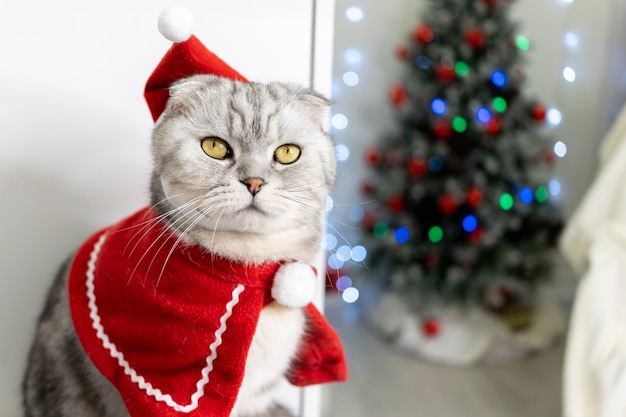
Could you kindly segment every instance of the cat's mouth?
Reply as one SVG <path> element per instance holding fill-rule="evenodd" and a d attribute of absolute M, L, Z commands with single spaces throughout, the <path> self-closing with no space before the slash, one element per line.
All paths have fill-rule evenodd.
<path fill-rule="evenodd" d="M 249 212 L 257 213 L 265 215 L 267 214 L 265 211 L 258 207 L 258 206 L 255 201 L 252 201 L 248 206 L 243 208 L 244 209 L 239 210 L 240 213 L 251 213 Z"/>

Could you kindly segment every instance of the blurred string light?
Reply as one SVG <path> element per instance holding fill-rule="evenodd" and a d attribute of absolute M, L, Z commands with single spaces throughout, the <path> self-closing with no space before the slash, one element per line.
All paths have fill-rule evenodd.
<path fill-rule="evenodd" d="M 555 143 L 554 147 L 554 151 L 555 155 L 561 158 L 562 158 L 566 155 L 567 151 L 567 146 L 561 141 L 559 141 Z"/>
<path fill-rule="evenodd" d="M 330 253 L 327 262 L 329 268 L 338 271 L 343 268 L 346 262 L 362 262 L 366 259 L 367 253 L 366 249 L 362 246 L 351 247 L 347 245 L 338 246 L 338 240 L 335 234 L 328 232 L 324 239 L 324 247 Z M 362 52 L 358 49 L 353 47 L 345 50 L 343 56 L 346 64 L 353 67 L 344 72 L 342 76 L 343 84 L 349 87 L 355 87 L 359 85 L 361 80 L 356 68 L 362 61 Z M 342 275 L 335 281 L 335 286 L 342 294 L 343 300 L 348 303 L 355 303 L 359 297 L 359 290 L 353 287 L 352 279 L 348 276 Z M 364 17 L 363 9 L 358 6 L 351 6 L 345 9 L 345 18 L 352 23 L 357 23 L 362 21 Z M 346 129 L 349 125 L 348 115 L 337 113 L 331 117 L 331 126 L 338 131 Z M 346 162 L 350 156 L 350 148 L 342 143 L 335 146 L 335 151 L 338 162 Z M 360 222 L 364 216 L 364 209 L 358 205 L 350 208 L 348 215 L 349 219 L 354 222 Z M 334 206 L 333 200 L 329 197 L 327 201 L 327 211 L 330 212 Z M 388 234 L 388 230 L 379 230 L 379 234 Z"/>
<path fill-rule="evenodd" d="M 342 130 L 346 128 L 348 125 L 348 119 L 344 114 L 338 113 L 332 116 L 331 122 L 333 127 L 338 130 Z"/>
<path fill-rule="evenodd" d="M 394 237 L 397 242 L 401 244 L 405 243 L 409 240 L 410 236 L 410 234 L 409 230 L 405 227 L 399 227 L 394 233 Z"/>
<path fill-rule="evenodd" d="M 569 82 L 573 82 L 576 78 L 576 74 L 574 69 L 568 66 L 566 66 L 563 70 L 563 76 L 565 80 Z"/>
<path fill-rule="evenodd" d="M 359 84 L 359 78 L 358 74 L 352 71 L 347 71 L 349 72 L 344 73 L 342 79 L 343 77 L 344 84 L 345 84 L 350 87 L 353 87 Z"/>
<path fill-rule="evenodd" d="M 568 8 L 566 12 L 565 26 L 567 30 L 563 36 L 563 42 L 565 47 L 562 53 L 562 60 L 567 62 L 569 53 L 578 49 L 580 42 L 578 34 L 571 29 L 570 23 L 572 14 L 571 7 L 573 0 L 562 0 L 561 3 Z M 558 196 L 561 191 L 561 184 L 557 179 L 553 179 L 549 182 L 547 190 L 543 187 L 539 187 L 535 192 L 535 198 L 540 202 L 545 202 L 548 198 L 548 193 L 554 197 Z M 562 121 L 562 113 L 557 107 L 547 109 L 546 120 L 548 124 L 555 127 L 560 125 Z M 576 70 L 573 66 L 568 65 L 563 67 L 562 76 L 566 83 L 574 83 L 577 77 Z M 557 141 L 553 147 L 553 152 L 557 157 L 562 158 L 566 156 L 567 152 L 567 145 L 562 141 Z M 563 86 L 559 83 L 556 94 L 555 102 L 562 102 L 561 96 Z"/>
<path fill-rule="evenodd" d="M 473 215 L 468 215 L 463 219 L 462 224 L 462 226 L 465 231 L 469 233 L 475 231 L 478 226 L 478 222 L 477 218 Z"/>
<path fill-rule="evenodd" d="M 361 54 L 359 50 L 354 48 L 349 48 L 351 49 L 347 49 L 344 53 L 344 59 L 350 64 L 357 64 L 361 62 Z"/>
<path fill-rule="evenodd" d="M 564 41 L 566 46 L 571 49 L 575 49 L 578 47 L 579 43 L 579 39 L 577 34 L 571 31 L 568 31 L 564 36 Z"/>
<path fill-rule="evenodd" d="M 548 187 L 549 193 L 553 196 L 558 196 L 561 190 L 561 186 L 560 182 L 556 179 L 553 179 L 549 182 Z"/>
<path fill-rule="evenodd" d="M 485 107 L 481 107 L 477 110 L 476 115 L 476 119 L 477 117 L 478 121 L 484 124 L 488 123 L 491 119 L 491 112 Z"/>
<path fill-rule="evenodd" d="M 346 276 L 341 276 L 336 280 L 335 285 L 337 289 L 338 290 L 342 292 L 351 287 L 352 287 L 352 280 L 350 277 Z"/>
<path fill-rule="evenodd" d="M 432 100 L 431 105 L 431 110 L 437 115 L 442 115 L 446 113 L 447 108 L 446 103 L 443 99 L 437 98 L 436 98 Z"/>
<path fill-rule="evenodd" d="M 348 20 L 355 23 L 359 22 L 363 19 L 364 15 L 362 8 L 361 8 L 357 6 L 351 6 L 346 9 L 345 15 Z"/>
<path fill-rule="evenodd" d="M 503 71 L 497 70 L 492 73 L 491 77 L 491 81 L 494 86 L 501 88 L 505 86 L 507 81 L 507 79 L 506 75 Z"/>
<path fill-rule="evenodd" d="M 345 145 L 341 144 L 339 144 L 335 146 L 335 151 L 337 160 L 340 162 L 344 162 L 348 160 L 350 156 L 350 152 L 349 148 Z"/>
<path fill-rule="evenodd" d="M 347 288 L 343 291 L 342 296 L 343 300 L 347 303 L 352 303 L 356 302 L 359 298 L 359 290 L 353 287 L 348 287 L 350 288 Z"/>
<path fill-rule="evenodd" d="M 548 123 L 549 123 L 554 126 L 558 126 L 561 122 L 562 120 L 562 116 L 561 111 L 555 108 L 549 108 L 546 115 Z"/>
<path fill-rule="evenodd" d="M 467 122 L 464 118 L 460 116 L 457 116 L 453 118 L 452 122 L 452 126 L 453 130 L 459 133 L 464 133 L 467 128 Z"/>
<path fill-rule="evenodd" d="M 520 199 L 523 204 L 531 204 L 534 199 L 534 193 L 529 187 L 525 187 L 520 190 L 520 191 L 519 195 Z"/>

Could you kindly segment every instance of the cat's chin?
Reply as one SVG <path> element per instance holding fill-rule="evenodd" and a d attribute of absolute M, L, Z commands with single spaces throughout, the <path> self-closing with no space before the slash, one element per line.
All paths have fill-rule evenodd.
<path fill-rule="evenodd" d="M 205 247 L 208 251 L 225 258 L 248 263 L 260 263 L 268 261 L 281 261 L 289 259 L 297 259 L 303 261 L 312 261 L 319 248 L 316 242 L 318 238 L 318 232 L 310 227 L 303 227 L 298 229 L 274 231 L 265 230 L 261 231 L 255 230 L 247 230 L 240 228 L 209 229 L 205 228 L 198 228 L 190 232 L 189 235 L 195 243 Z"/>

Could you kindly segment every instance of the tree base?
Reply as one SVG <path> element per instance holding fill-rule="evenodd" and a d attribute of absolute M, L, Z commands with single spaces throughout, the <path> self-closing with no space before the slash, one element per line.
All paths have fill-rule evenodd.
<path fill-rule="evenodd" d="M 395 349 L 403 353 L 440 364 L 463 366 L 510 361 L 524 358 L 550 347 L 566 333 L 566 316 L 561 307 L 555 302 L 539 299 L 531 310 L 516 311 L 516 323 L 519 324 L 520 312 L 525 318 L 523 326 L 512 326 L 497 314 L 481 309 L 442 308 L 430 317 L 421 317 L 416 313 L 409 310 L 404 302 L 398 295 L 391 293 L 383 293 L 377 296 L 366 294 L 360 300 L 362 307 L 362 316 L 369 327 Z M 532 318 L 527 316 L 532 312 Z"/>

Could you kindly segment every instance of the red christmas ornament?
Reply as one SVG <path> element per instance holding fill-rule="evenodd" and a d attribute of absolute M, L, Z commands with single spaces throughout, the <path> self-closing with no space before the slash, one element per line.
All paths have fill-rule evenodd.
<path fill-rule="evenodd" d="M 471 46 L 475 49 L 479 49 L 485 46 L 486 39 L 484 33 L 481 28 L 476 27 L 472 27 L 465 32 L 465 41 Z"/>
<path fill-rule="evenodd" d="M 392 212 L 397 213 L 404 211 L 406 207 L 406 200 L 400 195 L 392 195 L 387 202 L 388 207 Z"/>
<path fill-rule="evenodd" d="M 452 134 L 452 128 L 448 120 L 442 119 L 436 119 L 432 126 L 432 131 L 436 138 L 441 140 L 445 140 L 449 139 Z"/>
<path fill-rule="evenodd" d="M 421 25 L 416 28 L 413 33 L 413 39 L 417 42 L 423 44 L 431 43 L 434 39 L 434 33 L 431 28 L 425 25 Z"/>
<path fill-rule="evenodd" d="M 438 199 L 437 204 L 440 212 L 445 215 L 451 215 L 455 213 L 458 207 L 458 204 L 456 200 L 452 195 L 448 193 L 443 193 Z"/>
<path fill-rule="evenodd" d="M 497 2 L 497 0 L 483 0 L 484 3 L 490 6 L 495 5 Z"/>
<path fill-rule="evenodd" d="M 466 192 L 466 202 L 469 206 L 474 207 L 478 207 L 476 206 L 480 205 L 483 200 L 483 194 L 481 190 L 479 188 L 475 187 L 470 187 Z"/>
<path fill-rule="evenodd" d="M 535 120 L 541 122 L 539 121 L 544 121 L 546 116 L 547 111 L 546 107 L 540 104 L 537 104 L 531 108 L 531 117 Z"/>
<path fill-rule="evenodd" d="M 376 166 L 380 164 L 382 157 L 380 150 L 377 148 L 373 147 L 366 150 L 364 155 L 365 161 L 368 165 L 372 166 Z"/>
<path fill-rule="evenodd" d="M 431 268 L 435 267 L 439 262 L 439 255 L 435 252 L 431 252 L 426 255 L 424 259 L 424 263 L 426 267 Z"/>
<path fill-rule="evenodd" d="M 401 84 L 396 83 L 391 86 L 390 91 L 390 95 L 392 103 L 397 107 L 402 106 L 406 102 L 407 98 L 406 92 L 404 88 Z"/>
<path fill-rule="evenodd" d="M 468 234 L 468 238 L 469 242 L 473 244 L 477 244 L 481 242 L 482 242 L 484 235 L 484 231 L 485 230 L 480 227 L 478 227 Z"/>
<path fill-rule="evenodd" d="M 421 327 L 423 334 L 429 337 L 434 337 L 439 335 L 441 328 L 441 324 L 439 320 L 432 318 L 427 318 L 422 321 Z"/>
<path fill-rule="evenodd" d="M 407 46 L 403 44 L 397 45 L 394 52 L 397 59 L 404 61 L 408 60 L 409 56 L 409 50 Z"/>
<path fill-rule="evenodd" d="M 486 123 L 485 127 L 485 131 L 490 135 L 495 135 L 499 133 L 501 128 L 500 122 L 497 118 L 493 117 Z"/>
<path fill-rule="evenodd" d="M 375 185 L 370 181 L 366 181 L 368 180 L 362 182 L 361 187 L 361 193 L 366 196 L 369 196 L 375 193 Z"/>
<path fill-rule="evenodd" d="M 409 174 L 413 177 L 422 177 L 427 172 L 428 168 L 427 162 L 425 158 L 419 157 L 414 157 L 409 160 L 408 165 L 408 170 Z"/>
<path fill-rule="evenodd" d="M 449 83 L 455 80 L 456 74 L 454 67 L 441 65 L 436 68 L 436 73 L 437 77 L 441 82 L 445 83 Z"/>

